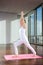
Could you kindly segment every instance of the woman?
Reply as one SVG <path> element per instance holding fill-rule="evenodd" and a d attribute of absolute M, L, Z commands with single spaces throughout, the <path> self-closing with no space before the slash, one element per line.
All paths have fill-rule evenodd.
<path fill-rule="evenodd" d="M 14 43 L 15 54 L 18 55 L 18 48 L 17 47 L 21 45 L 22 44 L 23 44 L 32 51 L 33 54 L 36 55 L 36 52 L 35 51 L 31 46 L 25 33 L 26 29 L 26 20 L 24 18 L 24 14 L 22 10 L 21 14 L 20 23 L 20 28 L 19 32 L 20 38 L 17 42 Z"/>

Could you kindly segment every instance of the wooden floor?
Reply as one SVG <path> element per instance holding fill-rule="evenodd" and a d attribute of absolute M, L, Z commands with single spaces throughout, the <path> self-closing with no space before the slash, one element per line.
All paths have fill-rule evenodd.
<path fill-rule="evenodd" d="M 36 59 L 28 60 L 30 59 L 25 60 L 27 59 L 23 60 L 17 60 L 13 61 L 15 60 L 11 61 L 6 61 L 3 56 L 6 54 L 13 54 L 14 50 L 13 52 L 13 48 L 12 45 L 0 45 L 0 65 L 43 65 L 43 59 Z M 21 46 L 21 52 L 18 53 L 25 53 L 24 50 L 23 51 L 24 47 L 22 48 Z M 25 49 L 25 51 L 28 51 L 26 53 L 29 52 L 27 53 L 31 53 L 29 50 Z M 36 49 L 36 51 L 37 51 L 37 50 Z"/>

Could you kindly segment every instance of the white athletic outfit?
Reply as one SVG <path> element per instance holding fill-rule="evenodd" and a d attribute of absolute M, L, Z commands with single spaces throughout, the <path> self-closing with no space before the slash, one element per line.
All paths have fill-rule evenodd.
<path fill-rule="evenodd" d="M 17 47 L 22 44 L 23 44 L 31 50 L 33 54 L 36 54 L 35 50 L 32 48 L 29 42 L 27 36 L 26 38 L 25 30 L 22 26 L 19 31 L 20 39 L 16 42 L 14 42 L 14 44 L 15 54 L 18 55 L 18 48 Z"/>

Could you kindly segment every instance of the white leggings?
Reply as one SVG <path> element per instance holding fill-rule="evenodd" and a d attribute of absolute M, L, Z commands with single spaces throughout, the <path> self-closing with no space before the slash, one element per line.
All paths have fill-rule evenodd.
<path fill-rule="evenodd" d="M 32 48 L 26 36 L 22 39 L 20 39 L 16 42 L 14 42 L 14 46 L 15 54 L 18 55 L 18 48 L 17 47 L 21 45 L 22 44 L 23 44 L 31 50 L 33 54 L 36 54 L 35 50 Z"/>

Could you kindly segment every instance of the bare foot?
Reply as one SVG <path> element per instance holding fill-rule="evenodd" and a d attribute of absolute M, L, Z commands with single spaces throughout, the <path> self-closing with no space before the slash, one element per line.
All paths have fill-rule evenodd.
<path fill-rule="evenodd" d="M 12 56 L 13 58 L 18 57 L 18 55 L 14 55 Z"/>
<path fill-rule="evenodd" d="M 15 57 L 18 57 L 18 55 L 15 55 Z"/>
<path fill-rule="evenodd" d="M 36 56 L 36 52 L 35 54 L 32 55 L 35 56 Z"/>

